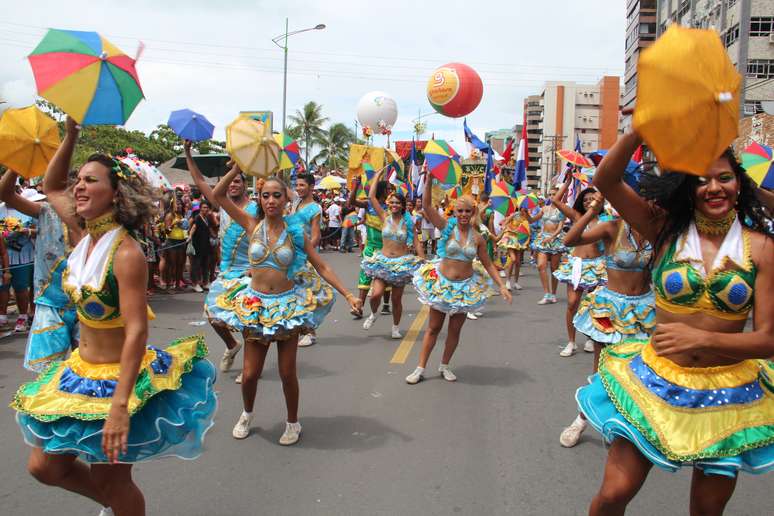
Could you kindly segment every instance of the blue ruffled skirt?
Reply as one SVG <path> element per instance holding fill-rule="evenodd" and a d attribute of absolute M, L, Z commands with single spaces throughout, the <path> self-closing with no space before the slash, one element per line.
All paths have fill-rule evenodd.
<path fill-rule="evenodd" d="M 413 278 L 413 285 L 417 293 L 419 301 L 438 311 L 451 315 L 479 311 L 485 304 L 493 286 L 493 283 L 481 265 L 474 262 L 472 277 L 461 280 L 451 280 L 445 277 L 440 271 L 441 258 L 420 266 Z"/>
<path fill-rule="evenodd" d="M 24 368 L 39 373 L 46 369 L 54 361 L 63 360 L 71 350 L 77 345 L 79 338 L 79 327 L 76 310 L 72 308 L 56 308 L 41 304 L 36 304 L 35 315 L 30 330 L 24 357 Z"/>
<path fill-rule="evenodd" d="M 616 344 L 625 339 L 648 339 L 655 326 L 655 298 L 652 291 L 639 295 L 632 296 L 619 293 L 611 290 L 606 286 L 601 286 L 585 295 L 573 320 L 574 325 L 577 330 L 597 342 L 604 344 Z"/>
<path fill-rule="evenodd" d="M 305 331 L 318 328 L 332 308 L 335 301 L 334 290 L 313 271 L 304 268 L 296 277 L 293 288 L 281 293 L 272 294 L 255 291 L 251 287 L 251 277 L 245 277 L 224 283 L 225 289 L 217 298 L 209 313 L 214 320 L 222 322 L 235 331 L 246 332 L 248 338 L 268 344 L 272 341 L 281 341 Z"/>
<path fill-rule="evenodd" d="M 391 258 L 383 255 L 381 251 L 377 251 L 372 256 L 363 258 L 361 262 L 361 268 L 368 277 L 381 279 L 387 284 L 399 287 L 407 284 L 411 282 L 414 274 L 421 264 L 421 260 L 416 256 L 412 254 L 408 254 L 398 257 Z"/>
<path fill-rule="evenodd" d="M 591 290 L 607 283 L 607 276 L 605 260 L 602 256 L 596 258 L 584 259 L 573 256 L 569 256 L 566 260 L 561 263 L 559 267 L 553 274 L 560 282 L 572 285 L 574 289 Z"/>
<path fill-rule="evenodd" d="M 131 463 L 171 456 L 193 460 L 201 454 L 205 434 L 212 426 L 217 403 L 214 385 L 216 374 L 214 366 L 203 357 L 208 353 L 202 336 L 176 341 L 165 350 L 148 347 L 128 407 L 130 418 L 127 452 L 119 455 L 119 463 Z M 34 381 L 21 386 L 11 406 L 17 411 L 16 419 L 26 443 L 49 454 L 70 454 L 90 463 L 108 463 L 102 448 L 102 432 L 118 379 L 120 364 L 90 364 L 82 360 L 77 349 L 66 361 L 53 363 Z"/>
<path fill-rule="evenodd" d="M 551 236 L 543 231 L 533 240 L 532 247 L 535 251 L 547 254 L 560 254 L 567 253 L 569 250 L 563 243 L 561 234 L 559 235 L 549 242 L 547 237 Z"/>

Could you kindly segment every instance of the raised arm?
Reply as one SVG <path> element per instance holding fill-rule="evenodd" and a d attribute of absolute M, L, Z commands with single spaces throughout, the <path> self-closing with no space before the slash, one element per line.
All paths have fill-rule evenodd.
<path fill-rule="evenodd" d="M 381 220 L 384 221 L 387 216 L 387 214 L 382 207 L 378 200 L 377 201 L 376 192 L 377 188 L 375 186 L 379 181 L 383 175 L 384 169 L 378 171 L 375 175 L 373 179 L 373 186 L 369 190 L 369 202 Z"/>
<path fill-rule="evenodd" d="M 580 217 L 579 213 L 571 207 L 565 203 L 566 196 L 569 186 L 569 182 L 572 181 L 572 176 L 568 172 L 566 181 L 560 186 L 552 199 L 552 203 L 569 219 L 574 222 Z"/>
<path fill-rule="evenodd" d="M 522 214 L 525 219 L 531 224 L 535 222 L 536 222 L 542 218 L 542 210 L 538 212 L 537 216 L 532 217 L 528 210 L 524 209 L 522 209 Z"/>
<path fill-rule="evenodd" d="M 235 164 L 225 176 L 224 175 L 212 191 L 212 193 L 217 203 L 227 212 L 231 219 L 241 226 L 250 235 L 257 224 L 257 220 L 251 216 L 243 209 L 236 205 L 227 195 L 229 185 L 241 172 L 239 165 Z"/>
<path fill-rule="evenodd" d="M 18 176 L 13 170 L 7 170 L 0 180 L 0 201 L 5 202 L 7 206 L 29 216 L 37 218 L 40 213 L 40 205 L 23 197 L 16 192 L 16 185 Z"/>
<path fill-rule="evenodd" d="M 184 150 L 187 167 L 190 173 L 196 187 L 212 205 L 213 210 L 218 210 L 219 206 L 214 197 L 212 189 L 206 181 L 198 166 L 192 156 L 191 150 L 192 142 L 189 140 L 185 140 L 184 145 Z"/>
<path fill-rule="evenodd" d="M 432 205 L 432 178 L 428 177 L 426 179 L 427 183 L 422 198 L 423 216 L 437 228 L 442 231 L 446 226 L 447 222 Z"/>
<path fill-rule="evenodd" d="M 641 197 L 628 185 L 623 180 L 625 169 L 633 153 L 642 142 L 641 138 L 634 132 L 629 132 L 620 138 L 609 151 L 598 167 L 592 182 L 629 225 L 651 242 L 655 242 L 661 227 L 661 223 L 654 221 L 652 210 L 646 200 Z"/>
<path fill-rule="evenodd" d="M 571 247 L 594 243 L 600 240 L 610 239 L 612 226 L 617 226 L 616 222 L 608 222 L 597 224 L 590 229 L 587 229 L 589 224 L 602 210 L 604 206 L 602 199 L 601 194 L 595 193 L 591 206 L 571 227 L 565 236 L 563 241 L 565 245 Z"/>
<path fill-rule="evenodd" d="M 80 128 L 74 120 L 68 116 L 65 122 L 65 136 L 60 146 L 49 164 L 43 180 L 43 192 L 47 197 L 48 202 L 68 228 L 76 241 L 84 234 L 72 207 L 72 201 L 68 192 L 68 178 L 72 157 L 79 133 Z"/>

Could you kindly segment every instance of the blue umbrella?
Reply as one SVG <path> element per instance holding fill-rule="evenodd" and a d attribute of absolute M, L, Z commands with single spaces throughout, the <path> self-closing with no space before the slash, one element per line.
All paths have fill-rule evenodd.
<path fill-rule="evenodd" d="M 212 138 L 214 127 L 204 116 L 188 109 L 173 111 L 169 117 L 168 124 L 175 133 L 182 138 L 196 142 L 206 140 Z"/>

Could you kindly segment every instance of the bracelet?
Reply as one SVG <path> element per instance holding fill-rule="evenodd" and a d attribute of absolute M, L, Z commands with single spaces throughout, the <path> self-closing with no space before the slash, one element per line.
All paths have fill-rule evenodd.
<path fill-rule="evenodd" d="M 348 300 L 355 297 L 351 292 L 349 292 L 345 295 L 345 299 Z"/>

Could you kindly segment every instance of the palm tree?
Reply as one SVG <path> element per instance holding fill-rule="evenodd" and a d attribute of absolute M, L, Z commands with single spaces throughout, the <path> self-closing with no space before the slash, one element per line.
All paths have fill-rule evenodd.
<path fill-rule="evenodd" d="M 289 117 L 292 127 L 288 130 L 288 134 L 295 134 L 304 141 L 305 160 L 308 165 L 309 161 L 309 153 L 313 142 L 322 137 L 324 131 L 321 125 L 329 120 L 322 115 L 322 106 L 312 100 L 304 105 L 301 110 L 296 110 L 296 114 Z"/>
<path fill-rule="evenodd" d="M 332 170 L 338 168 L 348 161 L 349 146 L 356 141 L 354 133 L 344 124 L 340 123 L 334 123 L 318 138 L 313 143 L 321 148 L 320 152 L 313 158 L 313 162 L 318 165 L 323 164 Z"/>

